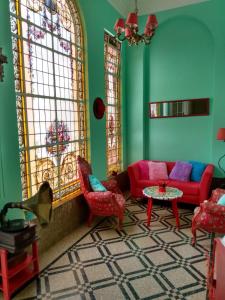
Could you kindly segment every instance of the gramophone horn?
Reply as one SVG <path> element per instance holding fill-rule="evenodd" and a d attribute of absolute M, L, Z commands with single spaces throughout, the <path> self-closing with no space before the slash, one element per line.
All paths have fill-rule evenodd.
<path fill-rule="evenodd" d="M 51 218 L 52 213 L 52 209 L 53 193 L 51 188 L 48 182 L 44 182 L 40 187 L 38 192 L 33 196 L 25 201 L 24 206 L 23 208 L 32 211 L 37 217 L 41 225 L 44 225 L 49 223 Z"/>
<path fill-rule="evenodd" d="M 5 205 L 2 210 L 0 214 L 0 220 L 2 229 L 3 231 L 3 227 L 7 232 L 7 228 L 11 231 L 13 231 L 13 226 L 18 227 L 14 230 L 21 230 L 20 225 L 19 226 L 20 222 L 22 227 L 24 223 L 24 219 L 18 220 L 7 221 L 6 218 L 7 210 L 10 208 L 17 208 L 24 209 L 30 211 L 36 215 L 41 225 L 44 225 L 49 223 L 51 218 L 52 213 L 52 209 L 53 193 L 51 188 L 48 182 L 43 182 L 43 183 L 40 187 L 38 192 L 35 195 L 28 199 L 24 202 L 10 202 Z"/>

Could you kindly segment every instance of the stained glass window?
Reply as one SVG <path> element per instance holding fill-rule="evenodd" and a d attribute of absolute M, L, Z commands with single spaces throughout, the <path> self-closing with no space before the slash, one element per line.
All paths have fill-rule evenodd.
<path fill-rule="evenodd" d="M 10 0 L 11 25 L 14 65 L 19 142 L 23 200 L 36 193 L 41 183 L 45 180 L 49 181 L 54 191 L 54 200 L 61 199 L 76 192 L 79 188 L 78 176 L 76 162 L 76 157 L 79 153 L 82 157 L 87 157 L 86 105 L 84 83 L 84 56 L 82 28 L 79 13 L 73 0 Z"/>
<path fill-rule="evenodd" d="M 107 174 L 110 175 L 114 172 L 120 172 L 122 168 L 121 145 L 121 115 L 120 86 L 120 57 L 121 43 L 115 40 L 112 36 L 105 32 L 104 52 L 105 62 L 105 78 L 106 100 L 107 104 L 106 117 L 106 126 L 107 164 Z"/>

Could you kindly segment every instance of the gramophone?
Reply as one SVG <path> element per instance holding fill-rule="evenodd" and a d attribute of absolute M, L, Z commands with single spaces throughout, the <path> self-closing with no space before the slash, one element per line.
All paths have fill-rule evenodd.
<path fill-rule="evenodd" d="M 37 217 L 41 226 L 45 226 L 50 222 L 52 211 L 53 192 L 48 182 L 43 182 L 38 191 L 35 195 L 24 202 L 12 202 L 6 203 L 0 213 L 0 246 L 5 248 L 11 252 L 16 252 L 25 247 L 29 244 L 36 238 L 35 225 L 23 219 L 7 220 L 6 216 L 8 209 L 18 208 L 26 210 L 34 213 Z"/>

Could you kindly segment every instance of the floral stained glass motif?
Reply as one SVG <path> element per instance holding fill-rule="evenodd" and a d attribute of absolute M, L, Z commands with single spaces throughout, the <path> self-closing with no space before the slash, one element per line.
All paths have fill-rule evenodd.
<path fill-rule="evenodd" d="M 69 145 L 69 143 L 68 143 L 70 139 L 69 131 L 67 127 L 64 123 L 63 121 L 58 122 L 54 121 L 50 126 L 47 132 L 46 137 L 46 144 L 47 152 L 52 155 L 57 153 L 62 154 L 66 150 Z M 57 123 L 57 127 L 56 125 Z"/>
<path fill-rule="evenodd" d="M 10 9 L 13 55 L 15 80 L 17 113 L 19 140 L 21 173 L 23 193 L 23 200 L 37 193 L 40 184 L 45 180 L 49 181 L 54 191 L 54 199 L 56 200 L 74 193 L 79 187 L 76 159 L 77 154 L 87 158 L 86 106 L 84 84 L 84 59 L 83 38 L 80 17 L 73 0 L 10 0 Z"/>
<path fill-rule="evenodd" d="M 115 40 L 107 33 L 105 33 L 104 53 L 105 59 L 105 83 L 107 108 L 106 111 L 106 116 L 107 154 L 107 172 L 109 176 L 114 172 L 120 172 L 122 168 L 121 138 L 121 116 L 120 109 L 121 111 L 120 90 L 120 55 L 121 43 Z"/>

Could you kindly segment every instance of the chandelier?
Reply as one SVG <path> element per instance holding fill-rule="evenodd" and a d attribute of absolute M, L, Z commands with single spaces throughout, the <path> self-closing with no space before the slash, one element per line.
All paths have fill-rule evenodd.
<path fill-rule="evenodd" d="M 129 13 L 125 24 L 125 20 L 121 18 L 116 21 L 114 28 L 116 34 L 115 36 L 118 40 L 123 41 L 127 40 L 129 45 L 130 46 L 134 45 L 138 45 L 140 42 L 144 42 L 147 46 L 150 42 L 158 25 L 157 19 L 155 15 L 149 15 L 145 26 L 144 33 L 139 35 L 138 30 L 138 15 L 137 0 L 135 0 L 135 12 L 133 12 Z"/>

